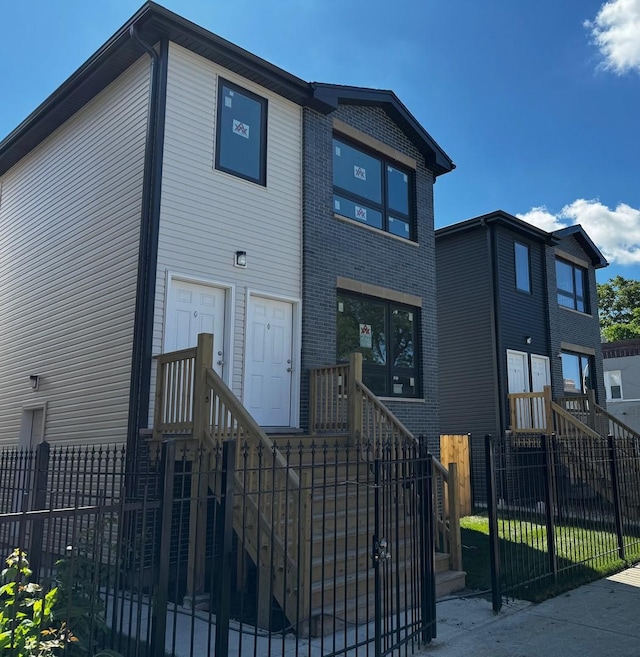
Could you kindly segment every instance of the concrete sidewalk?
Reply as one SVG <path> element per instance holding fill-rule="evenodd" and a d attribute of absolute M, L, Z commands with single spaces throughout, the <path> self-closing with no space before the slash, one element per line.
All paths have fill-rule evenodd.
<path fill-rule="evenodd" d="M 421 653 L 425 657 L 589 657 L 640 657 L 640 564 L 618 574 L 589 584 L 539 604 L 520 602 L 507 606 L 497 615 L 493 614 L 490 602 L 479 599 L 448 600 L 437 604 L 438 622 L 438 637 Z"/>

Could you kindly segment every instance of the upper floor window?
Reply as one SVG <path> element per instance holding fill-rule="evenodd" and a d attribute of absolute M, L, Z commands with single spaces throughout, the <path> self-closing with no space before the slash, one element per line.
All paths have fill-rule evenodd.
<path fill-rule="evenodd" d="M 518 242 L 514 242 L 515 273 L 517 290 L 529 293 L 531 292 L 530 268 L 529 247 L 526 245 Z"/>
<path fill-rule="evenodd" d="M 230 82 L 220 78 L 218 92 L 215 165 L 217 169 L 262 185 L 266 185 L 267 100 Z"/>
<path fill-rule="evenodd" d="M 594 388 L 593 373 L 593 358 L 589 355 L 567 352 L 561 352 L 563 378 L 564 384 L 564 391 L 570 393 L 585 394 L 587 390 Z"/>
<path fill-rule="evenodd" d="M 337 361 L 348 361 L 351 353 L 360 352 L 363 356 L 363 379 L 366 386 L 377 395 L 401 397 L 418 397 L 419 390 L 418 308 L 399 305 L 393 302 L 356 295 L 337 293 Z"/>
<path fill-rule="evenodd" d="M 333 139 L 333 149 L 334 211 L 339 214 L 406 239 L 414 239 L 414 230 L 412 214 L 412 181 L 410 172 L 383 157 L 368 153 L 339 139 Z"/>
<path fill-rule="evenodd" d="M 581 267 L 557 258 L 556 263 L 557 295 L 558 303 L 562 306 L 582 312 L 588 312 L 587 301 L 586 278 L 586 270 Z"/>
<path fill-rule="evenodd" d="M 604 377 L 607 401 L 615 400 L 619 400 L 623 399 L 623 396 L 621 380 L 621 371 L 604 371 Z"/>

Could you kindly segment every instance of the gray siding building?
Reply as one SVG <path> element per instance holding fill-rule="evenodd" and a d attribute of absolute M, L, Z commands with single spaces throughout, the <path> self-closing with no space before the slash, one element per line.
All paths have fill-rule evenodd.
<path fill-rule="evenodd" d="M 595 389 L 597 401 L 604 402 L 605 395 L 597 309 L 595 269 L 606 266 L 606 261 L 579 225 L 550 234 L 500 210 L 493 213 L 440 229 L 436 233 L 438 309 L 440 428 L 443 433 L 472 433 L 474 491 L 478 500 L 484 497 L 484 435 L 499 436 L 509 428 L 508 393 L 539 392 L 551 385 L 553 397 L 583 393 L 587 387 Z"/>

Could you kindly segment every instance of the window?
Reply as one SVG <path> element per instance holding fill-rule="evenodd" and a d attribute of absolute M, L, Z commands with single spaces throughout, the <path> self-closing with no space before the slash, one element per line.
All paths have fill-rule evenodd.
<path fill-rule="evenodd" d="M 337 361 L 348 361 L 351 353 L 360 352 L 363 356 L 363 381 L 376 394 L 381 396 L 414 397 L 419 396 L 418 317 L 419 309 L 400 305 L 379 299 L 338 293 L 337 300 Z"/>
<path fill-rule="evenodd" d="M 528 246 L 514 241 L 515 272 L 516 280 L 516 290 L 531 293 L 530 269 L 529 250 Z"/>
<path fill-rule="evenodd" d="M 593 375 L 593 358 L 587 355 L 567 352 L 561 352 L 564 387 L 564 391 L 570 393 L 585 394 L 587 390 L 594 388 Z"/>
<path fill-rule="evenodd" d="M 215 165 L 217 169 L 262 185 L 266 185 L 266 146 L 267 100 L 222 79 L 219 79 L 216 142 L 216 154 Z"/>
<path fill-rule="evenodd" d="M 339 139 L 333 139 L 333 152 L 334 211 L 339 214 L 406 239 L 413 239 L 412 202 L 412 178 L 410 172 L 383 158 L 368 153 Z"/>
<path fill-rule="evenodd" d="M 556 260 L 557 297 L 559 305 L 582 312 L 588 312 L 586 301 L 587 297 L 586 290 L 586 270 L 583 268 L 568 262 L 561 260 Z"/>
<path fill-rule="evenodd" d="M 605 386 L 606 390 L 606 396 L 608 401 L 617 400 L 622 400 L 623 398 L 621 379 L 621 371 L 610 371 L 604 373 Z"/>

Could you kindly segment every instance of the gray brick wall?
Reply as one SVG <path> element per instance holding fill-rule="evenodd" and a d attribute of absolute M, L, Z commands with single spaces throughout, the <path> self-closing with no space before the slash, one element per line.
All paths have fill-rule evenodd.
<path fill-rule="evenodd" d="M 427 169 L 422 155 L 381 108 L 344 105 L 327 117 L 310 109 L 304 109 L 303 136 L 304 165 L 303 171 L 303 325 L 301 419 L 303 428 L 308 424 L 309 367 L 336 364 L 336 277 L 342 276 L 362 282 L 420 296 L 423 300 L 420 321 L 421 335 L 422 401 L 388 401 L 388 406 L 413 433 L 427 435 L 433 450 L 437 452 L 438 438 L 437 367 L 434 222 L 433 213 L 433 173 Z M 381 232 L 375 232 L 335 219 L 333 211 L 332 118 L 336 118 L 419 161 L 415 182 L 418 246 L 397 240 Z"/>
<path fill-rule="evenodd" d="M 589 267 L 588 276 L 589 314 L 584 314 L 565 309 L 557 303 L 557 291 L 555 264 L 556 252 L 553 247 L 547 247 L 546 259 L 549 303 L 549 322 L 551 359 L 551 372 L 554 397 L 563 395 L 562 363 L 558 355 L 561 350 L 561 343 L 565 342 L 595 349 L 595 370 L 597 399 L 599 404 L 606 408 L 606 397 L 604 385 L 603 364 L 599 324 L 596 280 L 594 267 Z M 563 239 L 557 246 L 559 250 L 589 263 L 590 258 L 572 235 Z"/>

